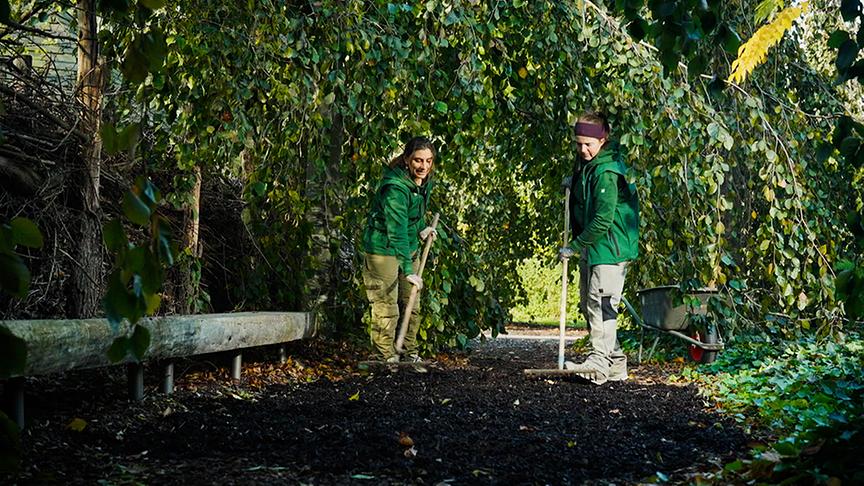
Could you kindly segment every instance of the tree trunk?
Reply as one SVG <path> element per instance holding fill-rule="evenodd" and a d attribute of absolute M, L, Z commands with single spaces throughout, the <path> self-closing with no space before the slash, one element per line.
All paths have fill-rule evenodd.
<path fill-rule="evenodd" d="M 100 61 L 96 12 L 96 0 L 78 0 L 78 50 L 77 95 L 81 111 L 81 131 L 88 135 L 89 139 L 82 143 L 81 152 L 82 165 L 76 173 L 75 183 L 80 187 L 81 214 L 78 251 L 76 256 L 77 262 L 73 279 L 74 290 L 71 304 L 72 314 L 77 317 L 91 317 L 99 312 L 103 276 L 102 265 L 103 260 L 101 238 L 101 213 L 99 197 L 101 156 L 101 106 L 103 87 L 103 67 Z"/>
<path fill-rule="evenodd" d="M 195 180 L 190 196 L 189 206 L 185 209 L 181 249 L 184 254 L 181 261 L 179 289 L 177 295 L 177 309 L 180 314 L 190 314 L 195 311 L 193 303 L 196 298 L 200 281 L 200 272 L 196 277 L 194 269 L 197 259 L 201 257 L 199 242 L 200 203 L 202 179 L 200 167 L 196 166 L 193 173 Z"/>

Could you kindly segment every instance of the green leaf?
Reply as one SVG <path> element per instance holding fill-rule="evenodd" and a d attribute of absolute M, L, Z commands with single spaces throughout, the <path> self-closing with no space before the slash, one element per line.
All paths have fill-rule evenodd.
<path fill-rule="evenodd" d="M 130 341 L 128 337 L 124 336 L 116 337 L 107 351 L 107 358 L 113 363 L 117 363 L 123 360 L 126 356 L 130 348 Z"/>
<path fill-rule="evenodd" d="M 800 451 L 798 447 L 794 444 L 790 442 L 785 441 L 781 441 L 773 445 L 773 447 L 776 451 L 782 455 L 787 456 L 797 456 Z"/>
<path fill-rule="evenodd" d="M 134 41 L 129 46 L 124 53 L 120 68 L 123 75 L 130 83 L 139 84 L 145 80 L 148 74 L 149 62 L 147 56 L 143 53 L 140 38 Z"/>
<path fill-rule="evenodd" d="M 0 325 L 0 379 L 6 379 L 18 375 L 23 375 L 26 369 L 27 353 L 27 346 L 24 340 L 14 335 L 7 327 Z"/>
<path fill-rule="evenodd" d="M 98 4 L 100 8 L 100 12 L 104 14 L 110 13 L 111 11 L 118 12 L 128 12 L 131 5 L 129 0 L 101 0 Z"/>
<path fill-rule="evenodd" d="M 147 205 L 151 209 L 155 208 L 158 203 L 161 199 L 161 194 L 157 187 L 152 182 L 149 178 L 140 175 L 136 180 L 135 193 L 143 196 L 142 199 Z"/>
<path fill-rule="evenodd" d="M 109 251 L 116 252 L 120 252 L 125 251 L 128 247 L 128 240 L 120 220 L 116 218 L 110 221 L 103 226 L 103 240 Z"/>
<path fill-rule="evenodd" d="M 21 217 L 16 217 L 9 223 L 12 230 L 15 244 L 31 248 L 41 248 L 43 245 L 43 236 L 39 229 L 31 220 Z"/>
<path fill-rule="evenodd" d="M 764 0 L 757 6 L 754 19 L 756 24 L 761 24 L 770 18 L 778 10 L 783 7 L 783 0 Z"/>
<path fill-rule="evenodd" d="M 858 54 L 859 50 L 858 44 L 850 39 L 843 42 L 839 49 L 836 61 L 836 65 L 838 70 L 842 71 L 848 68 L 855 60 Z"/>
<path fill-rule="evenodd" d="M 730 54 L 737 56 L 737 52 L 742 42 L 738 33 L 727 24 L 722 24 L 718 32 L 722 44 L 725 51 Z"/>
<path fill-rule="evenodd" d="M 638 41 L 644 39 L 648 32 L 649 28 L 649 24 L 645 20 L 641 18 L 637 18 L 630 22 L 627 28 L 628 32 L 634 39 Z"/>
<path fill-rule="evenodd" d="M 111 123 L 103 123 L 100 130 L 100 134 L 102 142 L 102 147 L 106 154 L 110 155 L 114 155 L 119 152 L 117 131 L 115 125 Z"/>
<path fill-rule="evenodd" d="M 139 138 L 139 126 L 136 122 L 128 125 L 121 131 L 117 134 L 116 143 L 116 151 L 128 151 L 134 148 Z"/>
<path fill-rule="evenodd" d="M 861 0 L 841 0 L 841 4 L 840 8 L 843 19 L 847 22 L 851 22 L 855 20 L 856 17 L 858 17 L 861 10 Z"/>
<path fill-rule="evenodd" d="M 149 330 L 145 327 L 139 324 L 137 324 L 130 339 L 130 348 L 133 354 L 140 362 L 143 358 L 150 345 L 151 338 Z"/>
<path fill-rule="evenodd" d="M 708 133 L 710 137 L 714 140 L 719 140 L 720 128 L 720 126 L 717 122 L 713 122 L 708 125 L 707 130 Z"/>
<path fill-rule="evenodd" d="M 162 262 L 164 262 L 166 266 L 173 266 L 178 251 L 176 245 L 170 239 L 170 235 L 168 235 L 167 231 L 160 231 L 158 238 L 158 247 L 157 251 Z"/>
<path fill-rule="evenodd" d="M 701 26 L 702 31 L 707 35 L 715 30 L 718 24 L 717 16 L 714 12 L 709 10 L 699 15 L 699 19 Z"/>
<path fill-rule="evenodd" d="M 132 191 L 127 191 L 124 195 L 122 205 L 124 213 L 129 220 L 141 226 L 145 227 L 149 225 L 151 212 L 149 207 L 136 195 Z"/>
<path fill-rule="evenodd" d="M 848 159 L 853 157 L 859 149 L 861 141 L 858 137 L 854 136 L 849 136 L 842 140 L 839 151 L 842 155 Z"/>
<path fill-rule="evenodd" d="M 828 42 L 828 46 L 834 49 L 838 49 L 842 44 L 850 39 L 848 32 L 838 29 L 833 32 L 829 38 Z"/>
<path fill-rule="evenodd" d="M 8 23 L 11 15 L 11 11 L 10 4 L 8 0 L 0 0 L 0 23 Z"/>
<path fill-rule="evenodd" d="M 124 318 L 129 319 L 135 315 L 136 311 L 136 299 L 128 291 L 122 277 L 120 269 L 116 269 L 109 278 L 108 287 L 103 302 L 103 307 L 105 311 L 107 319 L 114 329 L 118 329 Z"/>
<path fill-rule="evenodd" d="M 12 254 L 0 253 L 0 289 L 16 297 L 23 298 L 27 296 L 31 276 L 29 270 L 20 258 L 16 255 Z"/>
<path fill-rule="evenodd" d="M 136 246 L 128 250 L 122 264 L 123 270 L 136 274 L 139 274 L 143 271 L 149 260 L 153 260 L 152 256 L 146 247 L 138 247 Z"/>
<path fill-rule="evenodd" d="M 153 294 L 159 291 L 162 287 L 164 275 L 160 261 L 152 254 L 149 251 L 140 274 L 142 287 L 146 295 L 147 294 Z"/>
<path fill-rule="evenodd" d="M 266 191 L 267 185 L 263 182 L 259 181 L 252 185 L 252 191 L 255 195 L 260 197 L 264 195 Z"/>
<path fill-rule="evenodd" d="M 147 63 L 147 71 L 154 72 L 160 70 L 164 63 L 167 53 L 167 45 L 164 34 L 158 29 L 154 28 L 141 37 L 141 52 Z"/>
<path fill-rule="evenodd" d="M 438 101 L 434 103 L 434 109 L 440 113 L 445 114 L 448 112 L 448 106 L 445 102 L 439 101 Z"/>
<path fill-rule="evenodd" d="M 145 312 L 146 315 L 153 315 L 158 309 L 161 303 L 161 295 L 153 293 L 155 294 L 145 294 L 146 309 Z"/>
<path fill-rule="evenodd" d="M 11 253 L 15 250 L 14 236 L 12 230 L 10 226 L 6 224 L 0 224 L 0 253 Z"/>
<path fill-rule="evenodd" d="M 168 0 L 139 0 L 140 4 L 152 10 L 163 8 L 166 4 Z"/>

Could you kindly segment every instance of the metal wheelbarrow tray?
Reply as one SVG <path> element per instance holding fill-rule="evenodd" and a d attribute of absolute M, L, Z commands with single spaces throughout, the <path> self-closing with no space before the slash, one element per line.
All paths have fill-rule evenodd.
<path fill-rule="evenodd" d="M 686 293 L 687 300 L 698 299 L 698 306 L 674 302 L 674 297 L 680 287 L 671 285 L 638 290 L 636 294 L 642 312 L 641 316 L 627 299 L 622 296 L 622 301 L 633 318 L 640 326 L 640 344 L 638 361 L 641 362 L 644 329 L 658 331 L 673 335 L 690 344 L 689 355 L 695 361 L 705 363 L 713 362 L 717 353 L 725 348 L 715 323 L 708 323 L 704 330 L 691 325 L 691 315 L 706 315 L 709 297 L 724 298 L 717 289 L 700 289 Z M 649 356 L 653 355 L 659 336 L 654 341 Z M 684 333 L 689 330 L 689 335 Z"/>

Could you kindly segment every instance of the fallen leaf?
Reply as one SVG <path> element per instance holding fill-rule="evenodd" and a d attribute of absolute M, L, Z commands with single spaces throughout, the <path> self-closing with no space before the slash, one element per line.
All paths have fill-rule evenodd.
<path fill-rule="evenodd" d="M 412 458 L 416 456 L 417 455 L 417 451 L 414 447 L 410 447 L 410 448 L 405 450 L 403 454 L 407 458 Z"/>
<path fill-rule="evenodd" d="M 415 444 L 413 440 L 408 434 L 404 432 L 400 432 L 399 435 L 399 444 L 405 447 L 411 447 Z"/>
<path fill-rule="evenodd" d="M 167 417 L 169 415 L 173 413 L 173 411 L 171 407 L 169 406 L 162 412 L 163 417 Z"/>
<path fill-rule="evenodd" d="M 520 405 L 520 403 L 519 399 L 516 399 L 513 403 L 514 406 L 516 406 Z"/>
<path fill-rule="evenodd" d="M 74 431 L 79 432 L 83 431 L 87 425 L 87 423 L 85 420 L 78 418 L 74 418 L 67 426 L 67 428 Z"/>
<path fill-rule="evenodd" d="M 447 403 L 451 402 L 451 399 L 449 398 L 445 398 L 441 400 L 440 404 L 443 405 L 447 404 Z"/>
<path fill-rule="evenodd" d="M 350 401 L 358 401 L 360 397 L 360 391 L 358 389 L 358 391 L 347 399 Z"/>

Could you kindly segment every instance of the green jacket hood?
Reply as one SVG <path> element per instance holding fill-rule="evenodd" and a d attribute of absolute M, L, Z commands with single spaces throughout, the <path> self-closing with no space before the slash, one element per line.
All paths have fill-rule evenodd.
<path fill-rule="evenodd" d="M 589 265 L 606 264 L 614 264 L 635 259 L 638 255 L 639 221 L 639 202 L 635 185 L 627 182 L 628 171 L 621 146 L 617 142 L 611 141 L 590 161 L 579 160 L 574 166 L 570 199 L 570 217 L 573 233 L 570 245 L 576 251 L 584 249 L 587 253 L 586 257 Z"/>
<path fill-rule="evenodd" d="M 392 255 L 398 258 L 401 270 L 405 275 L 413 273 L 412 259 L 419 247 L 419 233 L 425 226 L 425 215 L 430 199 L 433 182 L 431 174 L 421 185 L 415 184 L 404 167 L 386 167 L 367 218 L 367 225 L 364 232 L 363 243 L 366 253 L 381 255 Z"/>

